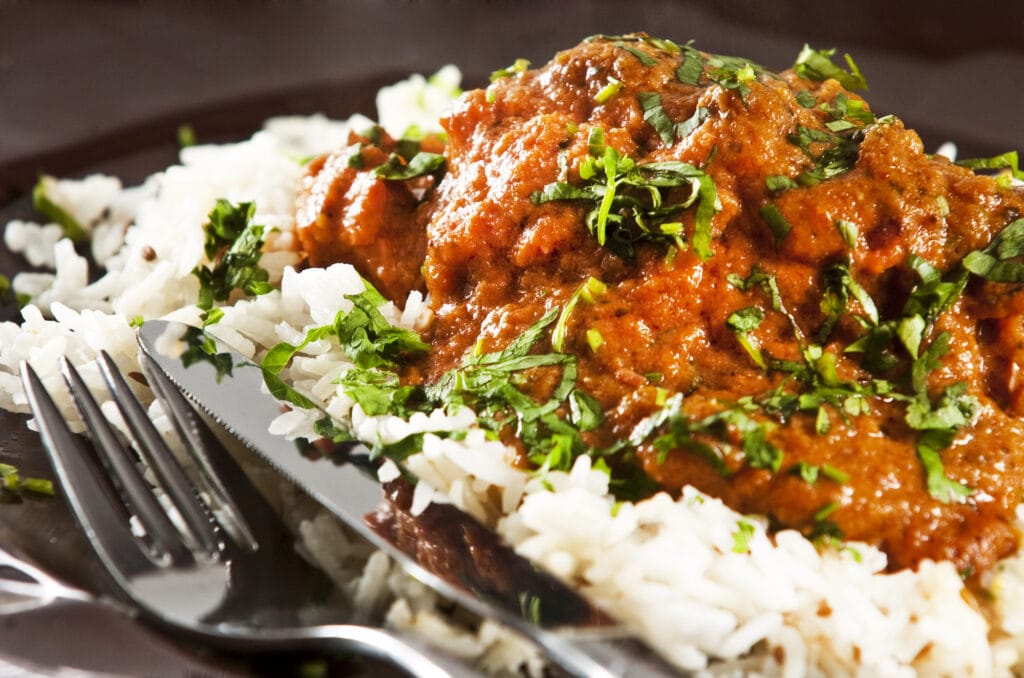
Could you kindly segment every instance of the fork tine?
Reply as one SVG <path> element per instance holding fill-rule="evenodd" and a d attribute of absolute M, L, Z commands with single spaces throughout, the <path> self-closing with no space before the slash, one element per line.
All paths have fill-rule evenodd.
<path fill-rule="evenodd" d="M 122 489 L 127 503 L 150 537 L 154 550 L 159 554 L 169 556 L 173 562 L 185 562 L 193 557 L 177 530 L 156 498 L 99 407 L 79 373 L 66 357 L 61 359 L 61 370 L 77 407 L 92 436 L 96 447 L 112 476 Z M 75 481 L 73 476 L 69 479 L 73 485 Z"/>
<path fill-rule="evenodd" d="M 161 435 L 156 429 L 148 415 L 127 384 L 119 369 L 107 353 L 102 350 L 98 357 L 100 369 L 115 402 L 133 434 L 142 454 L 155 474 L 159 484 L 178 511 L 184 521 L 186 530 L 203 553 L 209 557 L 215 557 L 219 550 L 218 541 L 208 509 L 200 501 L 194 488 Z"/>
<path fill-rule="evenodd" d="M 119 572 L 141 572 L 152 568 L 152 563 L 131 531 L 127 520 L 119 516 L 123 511 L 112 496 L 107 484 L 102 481 L 103 475 L 78 436 L 73 433 L 36 373 L 27 362 L 21 362 L 21 375 L 30 406 L 40 431 L 40 435 L 64 494 L 93 546 L 112 574 Z"/>
<path fill-rule="evenodd" d="M 140 363 L 148 382 L 175 426 L 180 437 L 187 443 L 186 448 L 200 469 L 208 491 L 214 496 L 221 512 L 217 520 L 240 546 L 250 551 L 256 550 L 260 545 L 248 520 L 262 521 L 263 515 L 254 504 L 265 501 L 245 478 L 244 473 L 214 433 L 203 421 L 185 397 L 159 368 L 153 365 L 146 352 L 140 352 Z"/>

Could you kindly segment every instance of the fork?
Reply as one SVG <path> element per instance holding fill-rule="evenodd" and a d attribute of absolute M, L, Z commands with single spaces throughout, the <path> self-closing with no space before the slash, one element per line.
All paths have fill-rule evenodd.
<path fill-rule="evenodd" d="M 199 470 L 200 486 L 214 498 L 213 507 L 205 503 L 109 355 L 102 351 L 97 359 L 105 383 L 134 439 L 140 460 L 150 468 L 162 493 L 155 493 L 95 400 L 81 375 L 66 357 L 61 360 L 61 371 L 102 462 L 102 468 L 78 435 L 74 434 L 34 369 L 25 361 L 21 366 L 22 380 L 46 450 L 70 506 L 111 579 L 117 596 L 132 606 L 143 620 L 224 650 L 252 652 L 289 652 L 314 649 L 343 649 L 383 659 L 414 675 L 437 677 L 474 675 L 466 666 L 423 648 L 420 641 L 357 623 L 309 623 L 309 619 L 339 618 L 341 611 L 317 604 L 327 578 L 295 551 L 294 537 L 223 445 L 166 377 L 142 361 L 147 378 Z M 346 620 L 357 619 L 356 612 L 348 610 Z M 145 535 L 130 525 L 134 518 Z"/>

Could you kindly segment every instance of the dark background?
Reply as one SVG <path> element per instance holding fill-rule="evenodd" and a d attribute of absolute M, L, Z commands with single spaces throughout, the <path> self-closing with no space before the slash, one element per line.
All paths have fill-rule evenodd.
<path fill-rule="evenodd" d="M 192 123 L 206 139 L 249 130 L 268 114 L 284 112 L 347 112 L 353 101 L 341 93 L 345 85 L 376 76 L 393 77 L 413 69 L 428 73 L 449 62 L 461 66 L 470 85 L 481 83 L 487 74 L 521 56 L 542 64 L 552 53 L 596 32 L 619 33 L 640 30 L 681 41 L 694 38 L 698 47 L 715 52 L 747 56 L 777 70 L 789 66 L 804 42 L 853 53 L 871 85 L 867 96 L 878 113 L 895 112 L 921 131 L 930 148 L 947 139 L 957 139 L 965 153 L 978 154 L 1024 147 L 1024 3 L 948 3 L 920 1 L 788 2 L 631 0 L 466 2 L 365 0 L 248 2 L 130 2 L 126 0 L 0 0 L 0 203 L 8 201 L 31 184 L 39 171 L 64 174 L 170 137 L 179 123 Z"/>

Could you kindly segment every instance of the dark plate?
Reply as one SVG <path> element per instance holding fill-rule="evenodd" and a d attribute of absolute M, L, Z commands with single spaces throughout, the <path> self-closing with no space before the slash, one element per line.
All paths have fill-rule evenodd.
<path fill-rule="evenodd" d="M 176 160 L 175 132 L 181 124 L 192 124 L 201 142 L 244 138 L 270 115 L 322 112 L 339 117 L 357 111 L 371 114 L 376 87 L 414 70 L 428 74 L 447 62 L 462 66 L 468 86 L 483 84 L 489 72 L 523 56 L 538 64 L 587 35 L 644 30 L 720 53 L 741 54 L 773 68 L 788 67 L 804 42 L 853 53 L 872 87 L 867 95 L 877 113 L 895 112 L 920 132 L 929 150 L 946 140 L 957 140 L 964 155 L 990 155 L 1024 145 L 1024 4 L 1005 5 L 995 14 L 911 0 L 901 3 L 863 0 L 853 9 L 833 3 L 781 3 L 581 0 L 565 1 L 383 3 L 373 0 L 310 3 L 256 2 L 195 3 L 55 0 L 40 2 L 0 0 L 0 227 L 10 218 L 32 216 L 27 194 L 40 171 L 68 177 L 102 170 L 132 183 Z M 100 570 L 77 531 L 62 499 L 26 499 L 0 506 L 0 542 L 23 552 L 66 581 L 93 591 L 102 581 Z M 24 428 L 24 417 L 0 411 L 0 460 L 18 465 L 26 474 L 51 476 L 35 435 Z M 78 654 L 49 651 L 50 666 L 69 665 L 98 671 L 80 658 L 107 656 L 105 671 L 135 671 L 120 636 L 107 643 L 90 636 Z M 182 674 L 209 675 L 219 664 L 145 634 L 145 650 L 157 665 Z M 11 276 L 25 265 L 0 245 L 0 273 Z M 39 655 L 45 646 L 29 643 L 20 656 Z"/>

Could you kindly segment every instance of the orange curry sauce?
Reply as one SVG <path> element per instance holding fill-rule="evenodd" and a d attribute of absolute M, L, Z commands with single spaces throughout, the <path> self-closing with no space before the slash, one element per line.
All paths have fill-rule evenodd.
<path fill-rule="evenodd" d="M 730 82 L 709 55 L 636 36 L 589 39 L 539 69 L 516 72 L 461 97 L 442 121 L 447 137 L 443 178 L 385 182 L 370 172 L 396 145 L 390 138 L 364 139 L 359 163 L 347 149 L 312 163 L 298 211 L 299 237 L 311 266 L 347 261 L 390 297 L 400 301 L 411 289 L 427 290 L 436 317 L 426 337 L 433 350 L 406 370 L 407 381 L 430 383 L 476 347 L 498 351 L 593 277 L 605 290 L 576 305 L 561 350 L 577 357 L 580 387 L 601 403 L 605 422 L 586 438 L 597 447 L 625 438 L 673 394 L 682 393 L 682 413 L 692 422 L 781 388 L 792 395 L 812 391 L 779 365 L 804 361 L 800 346 L 819 343 L 842 383 L 867 387 L 882 381 L 895 392 L 912 397 L 911 358 L 896 339 L 887 349 L 895 363 L 868 371 L 864 353 L 846 350 L 874 326 L 900 317 L 920 278 L 910 263 L 913 254 L 948 275 L 1024 212 L 1024 192 L 925 152 L 919 138 L 896 118 L 874 121 L 863 101 L 833 80 L 756 70 Z M 851 410 L 830 405 L 784 413 L 753 405 L 744 411 L 766 431 L 765 442 L 782 453 L 776 468 L 754 467 L 743 453 L 743 432 L 730 425 L 720 434 L 694 434 L 724 462 L 715 465 L 691 446 L 657 451 L 648 439 L 619 462 L 638 464 L 661 487 L 672 492 L 689 483 L 742 512 L 767 515 L 776 527 L 794 527 L 810 534 L 827 522 L 844 538 L 876 544 L 888 554 L 891 569 L 911 567 L 924 558 L 953 560 L 964 572 L 980 572 L 1019 547 L 1013 519 L 1024 489 L 1024 384 L 1024 296 L 1017 286 L 970 277 L 962 293 L 928 325 L 921 350 L 944 332 L 950 348 L 926 374 L 926 398 L 934 404 L 948 386 L 962 382 L 974 406 L 948 446 L 937 451 L 947 477 L 971 490 L 967 497 L 931 496 L 919 450 L 922 431 L 907 425 L 907 399 L 872 393 Z M 682 161 L 711 176 L 717 199 L 710 225 L 710 257 L 695 251 L 695 207 L 679 210 L 684 249 L 662 242 L 639 241 L 631 258 L 598 244 L 585 218 L 596 205 L 579 200 L 536 201 L 535 194 L 556 181 L 582 186 L 579 171 L 594 127 L 603 129 L 605 144 L 638 163 Z M 843 264 L 877 308 L 877 323 L 854 293 L 825 337 L 827 277 Z M 848 166 L 819 181 L 805 179 L 837 134 L 855 140 Z M 734 311 L 759 308 L 764 320 L 748 332 L 767 362 L 759 366 L 728 322 Z M 658 93 L 662 111 L 673 124 L 698 116 L 691 128 L 665 139 L 639 102 L 643 93 Z M 736 284 L 758 270 L 774 279 L 788 316 L 773 306 L 769 286 Z M 686 58 L 705 60 L 698 84 L 682 82 L 677 71 Z M 794 185 L 769 187 L 769 177 L 797 179 Z M 800 469 L 831 470 L 809 479 Z M 551 351 L 548 338 L 534 350 Z M 842 106 L 862 113 L 845 117 Z"/>

